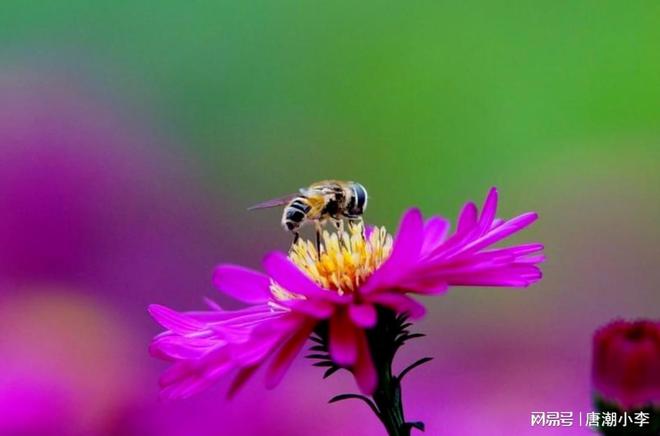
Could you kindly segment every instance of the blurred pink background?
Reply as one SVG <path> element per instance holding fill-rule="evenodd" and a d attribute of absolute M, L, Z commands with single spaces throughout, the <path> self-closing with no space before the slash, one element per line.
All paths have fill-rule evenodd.
<path fill-rule="evenodd" d="M 229 261 L 257 267 L 265 251 L 286 248 L 290 238 L 280 230 L 277 211 L 249 214 L 246 206 L 327 177 L 360 180 L 372 194 L 366 219 L 394 230 L 402 210 L 411 205 L 454 219 L 463 201 L 482 199 L 491 184 L 500 188 L 503 217 L 536 209 L 542 218 L 519 239 L 546 243 L 545 280 L 530 289 L 461 289 L 426 301 L 429 315 L 414 329 L 429 336 L 409 343 L 396 360 L 400 368 L 425 355 L 436 359 L 411 373 L 403 385 L 407 419 L 425 421 L 428 435 L 519 435 L 594 434 L 585 428 L 532 428 L 531 411 L 592 412 L 590 378 L 592 331 L 614 318 L 659 317 L 660 236 L 658 100 L 635 84 L 657 85 L 658 66 L 641 50 L 630 55 L 645 74 L 639 80 L 622 69 L 637 41 L 655 38 L 629 32 L 629 46 L 599 46 L 620 11 L 611 9 L 586 47 L 570 44 L 566 59 L 551 51 L 545 61 L 509 39 L 542 38 L 530 27 L 521 32 L 503 12 L 494 19 L 508 27 L 492 41 L 493 57 L 509 54 L 501 61 L 469 55 L 474 42 L 447 51 L 446 63 L 428 59 L 431 48 L 448 38 L 425 34 L 439 25 L 415 27 L 422 13 L 402 27 L 385 25 L 396 37 L 379 50 L 380 36 L 353 47 L 351 38 L 363 25 L 379 36 L 378 19 L 345 23 L 351 31 L 336 44 L 312 23 L 307 30 L 320 46 L 285 48 L 270 42 L 271 32 L 282 32 L 282 46 L 302 38 L 276 27 L 254 28 L 250 17 L 270 14 L 267 10 L 236 12 L 244 20 L 220 28 L 201 9 L 177 28 L 178 10 L 171 5 L 155 13 L 153 28 L 144 31 L 126 16 L 117 23 L 77 9 L 85 35 L 45 26 L 31 38 L 7 38 L 0 52 L 0 396 L 0 435 L 382 435 L 380 424 L 362 403 L 326 404 L 331 396 L 356 390 L 346 373 L 322 381 L 322 372 L 300 357 L 276 391 L 265 391 L 258 376 L 234 401 L 225 400 L 226 383 L 187 401 L 159 402 L 157 378 L 166 365 L 147 355 L 148 342 L 160 329 L 146 314 L 147 304 L 158 303 L 182 310 L 202 309 L 204 296 L 236 308 L 210 286 L 211 271 L 217 263 Z M 491 41 L 489 18 L 454 9 L 432 15 L 448 26 L 456 15 L 483 41 Z M 638 29 L 635 18 L 650 15 L 633 7 L 626 29 Z M 571 11 L 561 10 L 555 19 L 572 30 Z M 343 14 L 328 27 L 342 34 Z M 99 40 L 91 38 L 96 20 L 103 24 Z M 509 59 L 522 59 L 521 80 Z M 134 36 L 143 52 L 128 50 Z M 207 37 L 219 51 L 205 52 Z M 629 92 L 610 92 L 615 86 L 628 86 Z M 326 56 L 327 65 L 315 57 L 316 49 Z M 587 87 L 581 77 L 599 77 Z M 442 87 L 431 80 L 438 73 Z"/>

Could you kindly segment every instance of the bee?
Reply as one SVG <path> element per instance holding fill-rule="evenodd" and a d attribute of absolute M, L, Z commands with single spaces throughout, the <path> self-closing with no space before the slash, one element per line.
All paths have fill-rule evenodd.
<path fill-rule="evenodd" d="M 305 188 L 300 188 L 300 192 L 269 200 L 252 206 L 247 210 L 284 206 L 281 222 L 283 228 L 295 235 L 292 245 L 297 242 L 300 236 L 299 231 L 304 224 L 313 222 L 316 228 L 316 239 L 317 249 L 320 253 L 320 235 L 322 227 L 326 222 L 330 221 L 339 229 L 343 228 L 343 218 L 351 222 L 361 222 L 363 213 L 366 209 L 368 198 L 367 192 L 363 185 L 352 181 L 325 180 L 316 182 Z"/>

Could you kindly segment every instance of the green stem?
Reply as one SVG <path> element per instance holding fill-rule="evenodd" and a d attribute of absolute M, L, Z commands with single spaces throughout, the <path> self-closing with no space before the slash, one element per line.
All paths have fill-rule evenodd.
<path fill-rule="evenodd" d="M 378 375 L 378 387 L 371 397 L 379 410 L 379 418 L 385 427 L 389 436 L 409 436 L 411 432 L 411 425 L 406 423 L 404 415 L 400 381 L 392 372 L 392 363 L 397 350 L 396 339 L 397 335 L 400 331 L 400 323 L 397 323 L 396 316 L 393 312 L 386 310 L 379 310 L 379 322 L 375 328 L 367 332 L 367 336 L 372 356 Z"/>
<path fill-rule="evenodd" d="M 412 428 L 405 422 L 401 392 L 401 387 L 399 381 L 391 372 L 391 362 L 387 362 L 378 368 L 379 384 L 377 389 L 372 396 L 372 398 L 380 413 L 379 418 L 385 427 L 389 436 L 409 436 Z"/>
<path fill-rule="evenodd" d="M 410 334 L 407 329 L 410 325 L 406 320 L 406 315 L 399 315 L 388 309 L 378 308 L 378 321 L 375 327 L 365 331 L 373 363 L 377 372 L 378 382 L 377 388 L 370 398 L 363 395 L 350 393 L 338 395 L 330 399 L 330 403 L 351 399 L 358 399 L 364 401 L 372 410 L 383 424 L 389 436 L 410 436 L 412 427 L 423 431 L 425 425 L 421 422 L 406 422 L 404 415 L 401 387 L 401 379 L 413 369 L 431 360 L 429 357 L 422 358 L 410 365 L 397 376 L 392 373 L 392 365 L 396 352 L 407 340 L 422 336 L 421 334 Z M 316 336 L 313 341 L 318 344 L 309 349 L 314 353 L 307 356 L 312 359 L 320 359 L 313 365 L 327 368 L 324 378 L 329 376 L 341 368 L 331 360 L 329 353 L 329 346 L 328 323 L 320 323 L 315 330 Z"/>

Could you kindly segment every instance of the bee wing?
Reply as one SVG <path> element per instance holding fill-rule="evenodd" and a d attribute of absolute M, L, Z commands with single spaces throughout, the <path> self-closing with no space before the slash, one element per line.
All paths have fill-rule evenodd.
<path fill-rule="evenodd" d="M 317 186 L 313 186 L 306 188 L 301 188 L 299 192 L 303 195 L 307 197 L 323 196 L 331 193 L 326 186 L 323 186 L 319 185 Z"/>
<path fill-rule="evenodd" d="M 248 208 L 247 210 L 252 210 L 275 207 L 285 205 L 295 198 L 301 194 L 295 193 L 288 195 L 268 200 L 254 205 Z"/>

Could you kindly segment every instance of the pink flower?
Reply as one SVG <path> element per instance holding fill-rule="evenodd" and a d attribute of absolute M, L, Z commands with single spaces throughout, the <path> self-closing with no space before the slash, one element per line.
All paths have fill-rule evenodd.
<path fill-rule="evenodd" d="M 649 405 L 660 405 L 660 322 L 642 320 L 634 322 L 628 322 L 619 320 L 611 323 L 597 331 L 594 338 L 593 373 L 593 383 L 597 393 L 607 401 L 617 404 L 628 410 Z"/>
<path fill-rule="evenodd" d="M 425 307 L 410 296 L 441 294 L 451 286 L 494 286 L 525 287 L 539 280 L 542 274 L 537 264 L 543 261 L 542 244 L 534 243 L 501 248 L 490 248 L 494 244 L 530 225 L 538 216 L 534 213 L 526 213 L 507 221 L 496 219 L 497 191 L 493 188 L 489 193 L 479 214 L 474 203 L 467 203 L 459 215 L 456 231 L 448 236 L 450 223 L 442 217 L 432 217 L 425 222 L 419 210 L 411 209 L 405 213 L 394 240 L 382 227 L 364 231 L 362 226 L 352 226 L 334 233 L 323 232 L 320 254 L 313 242 L 301 240 L 293 246 L 289 255 L 279 252 L 268 253 L 263 262 L 264 273 L 229 264 L 220 265 L 214 273 L 214 283 L 222 292 L 253 306 L 239 311 L 227 312 L 215 306 L 214 311 L 182 314 L 160 306 L 151 306 L 150 311 L 156 320 L 169 330 L 155 338 L 150 349 L 153 355 L 175 363 L 162 377 L 163 394 L 168 397 L 182 397 L 201 390 L 233 369 L 239 371 L 230 392 L 235 391 L 261 364 L 270 359 L 266 374 L 266 385 L 271 388 L 277 384 L 312 332 L 326 326 L 331 360 L 352 372 L 361 391 L 368 394 L 375 390 L 378 382 L 367 332 L 379 323 L 379 310 L 385 309 L 417 319 L 425 314 Z"/>
<path fill-rule="evenodd" d="M 150 347 L 150 352 L 154 356 L 174 363 L 161 377 L 160 384 L 162 389 L 161 394 L 167 398 L 185 398 L 207 388 L 226 373 L 236 369 L 240 370 L 239 374 L 230 390 L 231 395 L 251 373 L 275 348 L 285 337 L 289 341 L 303 335 L 307 338 L 311 331 L 312 326 L 304 327 L 309 322 L 296 313 L 276 308 L 266 304 L 256 304 L 244 309 L 233 311 L 225 311 L 211 302 L 212 311 L 179 313 L 163 306 L 153 305 L 149 307 L 150 314 L 164 327 L 168 330 L 155 337 Z M 300 332 L 293 332 L 290 328 L 294 326 L 301 328 Z M 305 342 L 300 337 L 297 342 Z"/>

